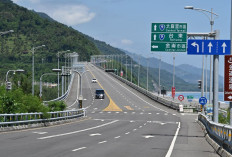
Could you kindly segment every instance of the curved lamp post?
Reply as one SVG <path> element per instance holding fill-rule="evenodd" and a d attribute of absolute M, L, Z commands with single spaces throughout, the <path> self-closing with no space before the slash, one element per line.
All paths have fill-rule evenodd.
<path fill-rule="evenodd" d="M 46 46 L 44 45 L 40 45 L 42 46 L 33 47 L 32 50 L 32 94 L 34 97 L 34 56 L 35 50 Z"/>
<path fill-rule="evenodd" d="M 216 82 L 218 82 L 218 80 L 215 76 L 216 79 L 214 81 L 214 90 L 217 91 L 217 92 L 214 92 L 214 96 L 212 96 L 212 61 L 212 56 L 210 56 L 210 89 L 209 93 L 210 95 L 209 100 L 210 98 L 209 103 L 213 103 L 212 102 L 213 99 L 214 108 L 214 115 L 213 113 L 214 118 L 214 122 L 218 122 L 218 103 L 217 105 L 218 95 L 218 85 L 216 85 Z M 210 21 L 211 29 L 211 34 L 213 31 L 213 26 L 215 18 L 219 16 L 218 14 L 214 13 L 212 8 L 211 7 L 211 11 L 199 8 L 195 8 L 192 6 L 186 6 L 183 8 L 188 9 L 199 11 L 206 15 L 207 17 Z M 217 69 L 214 69 L 214 73 L 216 77 L 216 73 L 218 73 L 218 64 L 219 56 L 217 55 L 215 55 L 213 56 L 214 60 L 214 67 Z M 204 87 L 204 67 L 203 69 L 204 63 L 204 57 L 203 55 L 202 72 L 202 90 L 201 88 L 202 95 L 203 97 Z M 210 16 L 206 13 L 208 13 L 212 16 Z M 212 97 L 213 97 L 215 98 L 212 99 Z M 213 16 L 214 14 L 214 18 Z M 203 110 L 202 111 L 203 113 Z"/>
<path fill-rule="evenodd" d="M 9 72 L 13 72 L 14 75 L 16 72 L 24 72 L 24 70 L 22 69 L 18 69 L 16 70 L 8 70 L 6 74 L 6 88 L 7 90 L 8 77 Z"/>

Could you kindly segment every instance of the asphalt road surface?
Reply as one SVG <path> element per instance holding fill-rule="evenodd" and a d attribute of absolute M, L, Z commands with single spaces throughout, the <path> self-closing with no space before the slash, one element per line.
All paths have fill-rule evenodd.
<path fill-rule="evenodd" d="M 82 77 L 82 89 L 84 101 L 82 106 L 87 109 L 87 116 L 83 118 L 79 118 L 74 122 L 55 126 L 17 131 L 0 133 L 0 157 L 12 157 L 16 156 L 27 157 L 171 157 L 196 157 L 218 156 L 211 147 L 205 140 L 203 133 L 200 127 L 196 122 L 197 115 L 193 114 L 181 114 L 153 101 L 142 94 L 129 87 L 91 64 L 87 64 L 88 71 Z M 70 109 L 77 107 L 76 101 L 79 90 L 79 78 L 76 74 L 70 95 L 67 100 Z M 95 89 L 105 89 L 105 99 L 95 99 Z M 97 83 L 92 83 L 93 78 L 97 78 Z"/>

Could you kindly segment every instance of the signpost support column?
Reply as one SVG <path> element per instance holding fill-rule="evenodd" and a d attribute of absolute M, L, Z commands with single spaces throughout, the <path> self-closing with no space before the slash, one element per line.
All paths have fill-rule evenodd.
<path fill-rule="evenodd" d="M 214 69 L 213 74 L 213 121 L 216 123 L 218 123 L 218 87 L 219 71 L 219 55 L 214 55 L 213 58 L 213 71 Z M 217 40 L 219 36 L 219 32 L 217 31 L 216 31 L 216 38 Z"/>
<path fill-rule="evenodd" d="M 231 21 L 230 26 L 230 39 L 232 43 L 232 2 L 231 4 L 231 19 L 230 23 Z M 229 106 L 230 114 L 230 125 L 232 125 L 232 103 L 231 101 Z M 231 50 L 231 56 L 232 54 L 232 48 Z"/>

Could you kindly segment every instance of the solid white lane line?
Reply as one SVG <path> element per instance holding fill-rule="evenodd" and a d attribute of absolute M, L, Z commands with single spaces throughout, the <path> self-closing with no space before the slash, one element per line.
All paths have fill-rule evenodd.
<path fill-rule="evenodd" d="M 75 152 L 76 151 L 81 150 L 86 148 L 87 147 L 82 147 L 77 149 L 71 150 Z"/>
<path fill-rule="evenodd" d="M 50 138 L 63 136 L 68 135 L 74 134 L 86 131 L 91 130 L 102 127 L 112 124 L 116 122 L 118 122 L 118 120 L 114 120 L 114 121 L 100 125 L 93 127 L 81 130 L 71 132 L 60 134 L 48 136 L 37 138 L 38 139 L 46 139 Z"/>
<path fill-rule="evenodd" d="M 98 142 L 98 144 L 106 143 L 108 141 L 100 141 L 102 142 Z"/>
<path fill-rule="evenodd" d="M 32 133 L 40 134 L 43 135 L 41 134 L 46 134 L 48 132 L 34 132 Z"/>
<path fill-rule="evenodd" d="M 167 153 L 165 157 L 171 157 L 172 152 L 174 147 L 175 142 L 177 138 L 180 127 L 180 122 L 179 122 L 176 132 L 171 144 Z"/>
<path fill-rule="evenodd" d="M 122 137 L 120 136 L 116 136 L 118 137 L 113 137 L 116 139 Z"/>
<path fill-rule="evenodd" d="M 130 134 L 130 132 L 126 132 L 128 133 L 124 133 L 126 134 Z"/>

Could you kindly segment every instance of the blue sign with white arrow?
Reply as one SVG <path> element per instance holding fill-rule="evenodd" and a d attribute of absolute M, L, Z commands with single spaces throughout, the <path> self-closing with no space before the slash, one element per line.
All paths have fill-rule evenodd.
<path fill-rule="evenodd" d="M 188 47 L 187 54 L 192 55 L 230 55 L 230 52 L 231 44 L 230 40 L 188 40 Z"/>
<path fill-rule="evenodd" d="M 199 97 L 199 102 L 201 105 L 205 105 L 207 102 L 207 101 L 206 97 L 201 97 L 200 99 Z"/>

